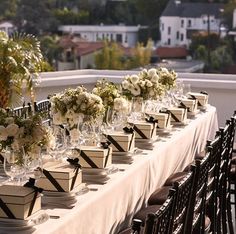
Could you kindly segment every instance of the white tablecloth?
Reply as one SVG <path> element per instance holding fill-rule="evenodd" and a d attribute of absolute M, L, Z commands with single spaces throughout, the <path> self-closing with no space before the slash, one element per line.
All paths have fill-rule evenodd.
<path fill-rule="evenodd" d="M 206 140 L 213 138 L 218 127 L 216 111 L 215 107 L 209 106 L 206 112 L 201 112 L 185 126 L 174 127 L 170 135 L 163 137 L 159 137 L 153 150 L 145 150 L 146 155 L 137 155 L 132 165 L 116 164 L 120 171 L 111 175 L 111 178 L 106 185 L 92 185 L 88 186 L 93 190 L 85 194 L 78 197 L 78 201 L 73 209 L 49 209 L 45 211 L 50 215 L 56 215 L 61 217 L 58 219 L 51 219 L 40 225 L 35 226 L 36 229 L 34 233 L 40 234 L 44 233 L 67 234 L 102 234 L 117 233 L 119 228 L 126 227 L 131 220 L 134 213 L 138 211 L 145 203 L 152 192 L 163 184 L 168 177 L 174 172 L 180 171 L 194 159 L 195 154 L 203 150 L 205 146 Z"/>

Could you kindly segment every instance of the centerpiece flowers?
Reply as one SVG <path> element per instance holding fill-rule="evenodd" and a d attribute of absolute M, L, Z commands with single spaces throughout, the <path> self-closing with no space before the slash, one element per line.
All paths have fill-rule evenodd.
<path fill-rule="evenodd" d="M 161 67 L 160 67 L 156 69 L 157 71 L 157 73 L 159 77 L 159 82 L 164 86 L 166 90 L 170 90 L 171 88 L 175 87 L 178 74 L 177 76 L 177 73 L 173 70 L 169 70 L 165 68 Z"/>
<path fill-rule="evenodd" d="M 72 89 L 67 89 L 63 92 L 55 95 L 50 98 L 52 104 L 51 109 L 53 120 L 54 125 L 59 125 L 68 124 L 69 129 L 73 129 L 73 128 L 77 127 L 78 123 L 85 117 L 83 116 L 89 116 L 92 120 L 96 118 L 104 113 L 104 106 L 102 100 L 98 95 L 91 93 L 87 92 L 85 88 L 81 86 L 76 87 L 78 88 Z"/>
<path fill-rule="evenodd" d="M 24 156 L 26 155 L 28 156 L 27 160 L 32 160 L 36 157 L 40 155 L 41 148 L 48 148 L 53 142 L 53 137 L 48 127 L 42 124 L 42 120 L 39 114 L 33 114 L 28 118 L 26 119 L 22 117 L 12 115 L 10 110 L 6 111 L 6 110 L 0 108 L 0 152 L 8 147 L 17 152 L 21 152 L 17 156 L 17 162 L 19 165 L 23 165 L 25 160 Z"/>
<path fill-rule="evenodd" d="M 162 85 L 159 82 L 159 77 L 157 73 L 156 69 L 152 69 L 146 70 L 148 69 L 144 69 L 138 74 L 128 75 L 124 77 L 124 79 L 122 82 L 122 91 L 124 95 L 130 99 L 132 99 L 132 97 L 140 97 L 144 99 L 142 100 L 155 99 L 159 97 L 159 96 L 163 94 L 164 90 Z"/>
<path fill-rule="evenodd" d="M 147 69 L 143 69 L 140 73 L 136 74 L 130 75 L 125 76 L 123 81 L 122 82 L 122 88 L 123 94 L 129 98 L 130 99 L 133 97 L 139 97 L 143 98 L 143 100 L 153 99 L 157 99 L 164 94 L 166 90 L 168 90 L 172 87 L 174 87 L 177 76 L 177 74 L 173 71 L 169 71 L 165 68 L 152 68 L 148 70 Z"/>
<path fill-rule="evenodd" d="M 112 108 L 117 111 L 126 112 L 127 112 L 129 108 L 129 104 L 127 99 L 123 96 L 122 95 L 117 85 L 116 85 L 112 82 L 109 81 L 105 79 L 101 79 L 103 80 L 98 80 L 92 92 L 93 93 L 97 95 L 102 99 L 105 109 Z"/>

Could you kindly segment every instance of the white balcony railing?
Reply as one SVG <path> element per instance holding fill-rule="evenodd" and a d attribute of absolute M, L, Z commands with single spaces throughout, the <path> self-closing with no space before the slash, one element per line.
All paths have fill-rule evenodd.
<path fill-rule="evenodd" d="M 209 93 L 209 103 L 216 106 L 218 114 L 219 123 L 220 127 L 224 125 L 226 119 L 230 117 L 236 108 L 236 75 L 209 74 L 195 73 L 178 73 L 179 78 L 183 79 L 184 83 L 190 83 L 193 91 L 199 91 L 204 90 Z M 97 79 L 106 78 L 116 83 L 120 83 L 122 79 L 125 75 L 130 74 L 138 73 L 138 71 L 126 71 L 104 70 L 75 70 L 71 71 L 51 72 L 41 74 L 41 81 L 36 90 L 36 96 L 37 100 L 45 99 L 48 95 L 54 93 L 59 92 L 69 87 L 75 87 L 78 85 L 83 85 L 89 89 L 92 89 Z"/>

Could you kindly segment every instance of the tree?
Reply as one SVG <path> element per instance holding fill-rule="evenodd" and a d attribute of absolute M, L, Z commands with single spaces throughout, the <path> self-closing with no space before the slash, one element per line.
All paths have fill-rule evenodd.
<path fill-rule="evenodd" d="M 212 63 L 211 65 L 213 69 L 219 71 L 223 72 L 224 68 L 228 66 L 233 64 L 232 54 L 230 52 L 227 47 L 228 46 L 222 45 L 224 46 L 219 47 L 211 53 L 212 60 L 211 58 Z"/>
<path fill-rule="evenodd" d="M 14 93 L 21 95 L 23 82 L 25 82 L 28 89 L 33 95 L 33 88 L 32 90 L 33 82 L 33 77 L 37 77 L 38 72 L 41 71 L 41 64 L 43 61 L 43 57 L 41 52 L 40 45 L 38 39 L 31 35 L 23 34 L 15 34 L 10 37 L 8 37 L 6 33 L 0 31 L 0 91 L 0 108 L 6 108 L 11 102 Z"/>
<path fill-rule="evenodd" d="M 123 53 L 119 47 L 117 43 L 111 42 L 113 43 L 108 43 L 106 40 L 104 43 L 104 47 L 101 52 L 97 53 L 95 56 L 95 64 L 97 69 L 122 69 L 122 62 Z"/>
<path fill-rule="evenodd" d="M 47 61 L 51 66 L 55 68 L 55 60 L 56 62 L 59 58 L 62 52 L 62 48 L 60 47 L 58 43 L 59 43 L 59 37 L 58 37 L 55 35 L 45 35 L 40 38 L 41 45 L 41 49 L 44 56 Z M 48 71 L 48 64 L 44 64 Z"/>
<path fill-rule="evenodd" d="M 0 20 L 13 20 L 11 19 L 15 16 L 17 8 L 17 0 L 1 0 L 0 7 Z"/>
<path fill-rule="evenodd" d="M 54 0 L 29 0 L 31 1 L 25 0 L 20 0 L 19 2 L 15 19 L 15 23 L 19 30 L 20 31 L 36 35 L 40 35 L 44 33 L 45 32 L 53 32 L 57 31 L 57 29 L 58 23 L 53 15 L 53 8 L 55 3 Z"/>
<path fill-rule="evenodd" d="M 151 40 L 148 40 L 146 47 L 142 44 L 144 43 L 138 43 L 134 49 L 133 49 L 132 53 L 132 57 L 127 61 L 126 65 L 126 69 L 141 67 L 142 67 L 149 64 L 150 62 L 151 55 L 152 49 L 152 44 L 153 44 Z"/>

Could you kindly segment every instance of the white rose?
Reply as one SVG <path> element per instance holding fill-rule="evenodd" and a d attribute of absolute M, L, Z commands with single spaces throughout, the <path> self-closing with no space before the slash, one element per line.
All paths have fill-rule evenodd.
<path fill-rule="evenodd" d="M 146 86 L 148 87 L 152 87 L 153 85 L 151 81 L 147 80 L 146 81 Z"/>
<path fill-rule="evenodd" d="M 125 89 L 128 89 L 129 85 L 129 82 L 126 80 L 125 79 L 122 83 L 122 87 Z"/>
<path fill-rule="evenodd" d="M 167 68 L 163 68 L 162 66 L 161 71 L 165 73 L 169 73 L 169 72 Z"/>
<path fill-rule="evenodd" d="M 98 89 L 95 87 L 94 89 L 93 87 L 92 93 L 98 94 L 96 93 L 98 93 Z"/>
<path fill-rule="evenodd" d="M 152 75 L 151 81 L 155 83 L 157 83 L 159 79 L 159 77 L 156 73 L 153 77 Z"/>
<path fill-rule="evenodd" d="M 148 76 L 153 77 L 155 74 L 156 76 L 156 69 L 154 68 L 152 68 L 148 70 Z"/>
<path fill-rule="evenodd" d="M 136 75 L 132 75 L 130 79 L 132 80 L 130 81 L 134 84 L 137 84 L 139 80 L 139 77 Z"/>
<path fill-rule="evenodd" d="M 136 86 L 132 86 L 134 87 L 130 90 L 131 92 L 134 96 L 137 96 L 141 94 L 141 90 L 139 86 L 137 84 Z"/>
<path fill-rule="evenodd" d="M 13 123 L 13 124 L 8 125 L 6 128 L 6 130 L 8 134 L 8 136 L 15 136 L 17 133 L 19 129 L 18 125 L 17 125 Z"/>

